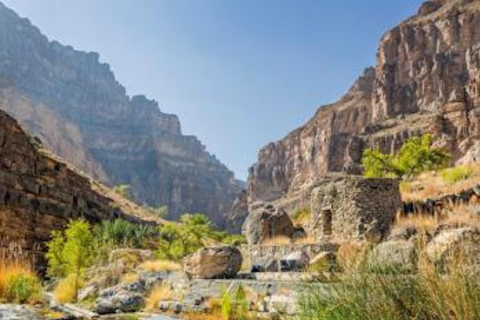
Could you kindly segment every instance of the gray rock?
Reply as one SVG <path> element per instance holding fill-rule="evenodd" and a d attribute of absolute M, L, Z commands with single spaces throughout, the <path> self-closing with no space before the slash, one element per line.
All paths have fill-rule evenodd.
<path fill-rule="evenodd" d="M 277 260 L 273 259 L 257 259 L 256 264 L 252 266 L 252 270 L 250 270 L 254 273 L 259 272 L 278 272 L 279 270 L 279 264 Z"/>
<path fill-rule="evenodd" d="M 95 303 L 94 311 L 100 314 L 109 314 L 119 312 L 134 312 L 139 310 L 143 307 L 144 301 L 143 297 L 146 291 L 145 285 L 143 281 L 139 281 L 131 284 L 121 284 L 114 287 L 102 290 L 99 295 Z"/>
<path fill-rule="evenodd" d="M 415 244 L 411 242 L 403 240 L 394 240 L 381 243 L 374 248 L 370 254 L 368 259 L 370 267 L 375 270 L 382 271 L 411 272 L 416 269 L 417 255 Z"/>
<path fill-rule="evenodd" d="M 297 251 L 292 253 L 291 253 L 283 257 L 280 262 L 282 272 L 293 271 L 300 271 L 304 270 L 309 266 L 310 260 L 309 256 L 304 252 L 302 251 Z"/>
<path fill-rule="evenodd" d="M 184 263 L 184 271 L 191 277 L 197 279 L 208 279 L 231 278 L 237 275 L 241 268 L 243 260 L 240 250 L 232 246 L 221 246 L 215 247 L 202 248 L 195 253 L 185 258 Z"/>
<path fill-rule="evenodd" d="M 417 229 L 413 227 L 399 227 L 393 229 L 388 237 L 388 240 L 408 240 L 410 239 L 417 234 Z"/>
<path fill-rule="evenodd" d="M 445 230 L 441 232 L 430 241 L 425 249 L 425 252 L 428 258 L 434 263 L 443 265 L 457 258 L 468 261 L 470 263 L 480 263 L 480 229 L 473 227 L 466 227 L 457 229 Z"/>
<path fill-rule="evenodd" d="M 285 237 L 292 238 L 296 230 L 289 215 L 284 211 L 279 209 L 272 204 L 266 203 L 256 203 L 249 208 L 250 213 L 244 223 L 242 230 L 242 232 L 245 236 L 249 245 L 253 245 L 258 244 L 268 239 L 282 236 Z"/>
<path fill-rule="evenodd" d="M 0 304 L 0 319 L 13 320 L 43 320 L 44 318 L 38 314 L 33 310 L 29 307 L 21 305 L 4 304 Z"/>

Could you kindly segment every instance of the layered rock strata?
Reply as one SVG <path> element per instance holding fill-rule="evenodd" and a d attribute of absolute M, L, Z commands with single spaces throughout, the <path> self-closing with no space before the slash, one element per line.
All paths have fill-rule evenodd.
<path fill-rule="evenodd" d="M 477 147 L 480 139 L 480 2 L 472 0 L 426 1 L 416 15 L 403 22 L 385 34 L 380 41 L 375 68 L 369 68 L 340 100 L 330 105 L 321 107 L 308 123 L 287 135 L 284 139 L 267 145 L 259 153 L 258 161 L 250 170 L 248 189 L 249 202 L 262 201 L 276 201 L 284 207 L 308 204 L 309 191 L 324 177 L 333 173 L 361 173 L 360 159 L 365 147 L 378 147 L 385 152 L 392 152 L 398 149 L 407 138 L 426 133 L 433 134 L 437 145 L 450 152 L 456 162 L 465 155 L 474 160 L 478 150 L 469 150 Z"/>

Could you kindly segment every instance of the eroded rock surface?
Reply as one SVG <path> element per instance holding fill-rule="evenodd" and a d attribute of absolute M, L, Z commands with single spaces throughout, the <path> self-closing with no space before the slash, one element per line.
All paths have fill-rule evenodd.
<path fill-rule="evenodd" d="M 308 123 L 287 135 L 284 139 L 270 144 L 260 150 L 257 163 L 250 169 L 248 191 L 250 204 L 256 201 L 276 201 L 284 206 L 294 203 L 298 208 L 304 202 L 305 194 L 325 176 L 334 173 L 360 173 L 359 164 L 363 150 L 367 147 L 377 146 L 384 152 L 390 152 L 398 149 L 406 139 L 414 135 L 429 133 L 433 134 L 436 145 L 449 151 L 456 160 L 467 154 L 467 159 L 476 159 L 480 130 L 480 31 L 480 5 L 478 1 L 451 0 L 447 1 L 427 1 L 415 16 L 401 23 L 383 36 L 378 49 L 376 66 L 367 70 L 340 100 L 330 105 L 322 106 Z"/>
<path fill-rule="evenodd" d="M 184 263 L 184 271 L 190 276 L 195 279 L 225 279 L 234 277 L 241 269 L 243 259 L 240 250 L 232 246 L 221 246 L 215 247 L 203 248 L 191 255 L 185 258 Z"/>
<path fill-rule="evenodd" d="M 125 219 L 138 222 L 142 221 L 127 205 L 128 201 L 122 204 L 113 205 L 116 201 L 106 195 L 107 190 L 72 168 L 65 163 L 42 151 L 35 140 L 29 137 L 15 120 L 4 112 L 0 110 L 0 250 L 7 247 L 13 243 L 19 245 L 23 250 L 33 253 L 41 259 L 44 248 L 43 243 L 51 238 L 49 233 L 53 230 L 62 229 L 70 219 L 82 216 L 93 222 L 121 217 Z"/>

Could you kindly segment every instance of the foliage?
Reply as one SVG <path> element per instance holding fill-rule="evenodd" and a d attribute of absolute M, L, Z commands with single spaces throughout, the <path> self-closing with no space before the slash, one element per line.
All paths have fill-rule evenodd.
<path fill-rule="evenodd" d="M 224 293 L 221 308 L 223 317 L 228 320 L 246 320 L 250 319 L 248 311 L 248 303 L 245 291 L 242 286 L 239 286 L 233 295 L 228 292 Z"/>
<path fill-rule="evenodd" d="M 42 290 L 41 284 L 38 278 L 35 274 L 28 272 L 17 272 L 9 275 L 6 279 L 4 291 L 4 295 L 7 301 L 18 303 L 25 303 L 29 301 L 33 298 L 39 297 Z"/>
<path fill-rule="evenodd" d="M 420 260 L 417 273 L 406 276 L 394 271 L 387 275 L 373 273 L 365 268 L 361 268 L 344 276 L 341 282 L 330 286 L 311 286 L 300 295 L 298 301 L 300 320 L 401 320 L 449 320 L 453 319 L 472 320 L 480 319 L 480 283 L 476 280 L 476 275 L 465 261 L 452 264 L 441 272 L 435 265 L 424 257 Z"/>
<path fill-rule="evenodd" d="M 365 169 L 365 175 L 368 177 L 389 177 L 404 178 L 408 179 L 424 171 L 438 169 L 444 167 L 450 161 L 450 156 L 438 148 L 432 148 L 432 139 L 431 135 L 427 134 L 420 137 L 412 137 L 405 142 L 396 155 L 382 154 L 379 150 L 365 149 L 362 159 L 362 163 Z"/>
<path fill-rule="evenodd" d="M 70 221 L 64 233 L 58 232 L 53 232 L 51 241 L 47 244 L 48 250 L 46 256 L 48 263 L 48 274 L 53 277 L 63 277 L 70 275 L 75 279 L 74 286 L 75 298 L 80 286 L 80 281 L 83 274 L 84 270 L 93 264 L 95 256 L 95 248 L 94 243 L 95 239 L 90 229 L 89 223 L 82 218 Z"/>
<path fill-rule="evenodd" d="M 168 260 L 177 261 L 205 246 L 208 241 L 221 242 L 232 244 L 244 243 L 245 239 L 241 236 L 230 235 L 225 232 L 218 231 L 206 215 L 200 214 L 183 214 L 180 218 L 180 222 L 166 222 L 159 228 L 160 238 L 158 244 L 157 257 L 162 260 Z"/>
<path fill-rule="evenodd" d="M 56 301 L 62 304 L 71 302 L 75 300 L 77 296 L 77 289 L 83 287 L 84 283 L 83 282 L 83 278 L 77 278 L 76 274 L 71 274 L 59 281 L 59 282 L 55 288 L 53 293 Z"/>
<path fill-rule="evenodd" d="M 97 240 L 104 244 L 109 244 L 113 247 L 134 247 L 138 248 L 143 246 L 149 239 L 155 236 L 156 232 L 155 227 L 148 225 L 137 225 L 123 219 L 117 219 L 112 221 L 102 221 L 102 223 L 94 227 L 94 235 Z"/>
<path fill-rule="evenodd" d="M 0 301 L 14 303 L 20 303 L 33 302 L 41 300 L 41 286 L 40 281 L 33 269 L 31 262 L 30 257 L 24 253 L 20 245 L 16 243 L 12 243 L 4 250 L 0 250 Z"/>
<path fill-rule="evenodd" d="M 132 197 L 132 193 L 131 186 L 128 184 L 121 184 L 114 187 L 113 187 L 112 191 L 126 199 L 131 199 Z"/>
<path fill-rule="evenodd" d="M 441 172 L 441 174 L 443 181 L 449 184 L 453 184 L 463 180 L 465 180 L 469 178 L 474 174 L 474 170 L 470 167 L 462 166 L 446 169 Z"/>

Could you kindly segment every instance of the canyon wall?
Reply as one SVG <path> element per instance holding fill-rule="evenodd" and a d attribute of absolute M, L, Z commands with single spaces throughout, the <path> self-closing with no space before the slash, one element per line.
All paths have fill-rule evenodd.
<path fill-rule="evenodd" d="M 181 212 L 204 212 L 220 225 L 223 221 L 223 213 L 227 211 L 243 184 L 236 180 L 232 172 L 212 155 L 207 152 L 205 147 L 196 137 L 183 135 L 177 116 L 165 113 L 160 110 L 157 102 L 140 95 L 131 97 L 127 96 L 125 88 L 117 82 L 108 64 L 99 62 L 99 54 L 82 52 L 48 39 L 33 25 L 0 3 L 0 106 L 17 119 L 33 134 L 37 135 L 51 150 L 90 175 L 112 186 L 120 184 L 130 184 L 135 201 L 153 206 L 167 205 L 169 209 L 170 218 L 177 218 Z"/>
<path fill-rule="evenodd" d="M 82 216 L 94 223 L 100 221 L 120 217 L 136 223 L 153 223 L 160 222 L 150 219 L 141 208 L 125 199 L 119 199 L 106 188 L 76 170 L 43 149 L 38 139 L 29 137 L 15 120 L 4 112 L 0 110 L 0 251 L 13 245 L 19 247 L 26 252 L 36 255 L 40 264 L 45 249 L 44 244 L 50 237 L 50 231 L 62 229 L 70 219 Z"/>
<path fill-rule="evenodd" d="M 286 207 L 308 206 L 309 191 L 326 176 L 346 173 L 355 174 L 361 173 L 360 159 L 365 147 L 378 147 L 385 152 L 392 152 L 398 149 L 408 137 L 425 133 L 433 133 L 436 146 L 442 147 L 453 155 L 454 161 L 475 161 L 480 157 L 480 1 L 473 0 L 425 1 L 416 15 L 403 22 L 385 34 L 380 41 L 375 68 L 369 68 L 340 100 L 333 104 L 321 107 L 308 123 L 292 132 L 283 139 L 268 145 L 259 152 L 258 161 L 250 170 L 248 185 L 248 201 L 275 201 Z"/>

